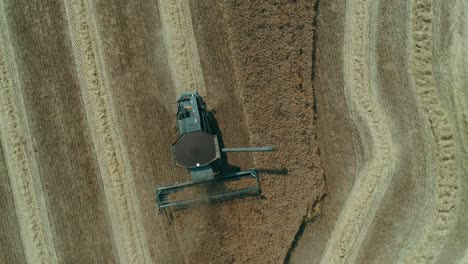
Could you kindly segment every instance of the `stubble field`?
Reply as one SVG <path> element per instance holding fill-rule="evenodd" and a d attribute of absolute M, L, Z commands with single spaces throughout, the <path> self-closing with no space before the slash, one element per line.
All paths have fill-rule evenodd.
<path fill-rule="evenodd" d="M 0 0 L 0 138 L 2 147 L 0 153 L 0 263 L 468 263 L 468 148 L 468 80 L 465 73 L 468 68 L 468 4 L 461 0 L 447 1 L 414 0 L 410 1 L 331 0 L 327 1 L 164 1 L 22 1 Z M 182 91 L 199 90 L 215 114 L 223 135 L 224 144 L 228 147 L 274 145 L 278 151 L 271 153 L 229 154 L 229 163 L 245 169 L 255 167 L 260 170 L 263 196 L 234 200 L 212 206 L 157 214 L 154 193 L 155 186 L 188 180 L 185 169 L 175 167 L 169 146 L 175 139 L 175 100 Z"/>

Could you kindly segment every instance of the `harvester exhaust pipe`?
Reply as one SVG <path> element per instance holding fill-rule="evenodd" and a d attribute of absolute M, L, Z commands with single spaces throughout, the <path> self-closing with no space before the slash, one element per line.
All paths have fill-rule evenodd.
<path fill-rule="evenodd" d="M 275 148 L 273 147 L 254 147 L 250 148 L 224 148 L 223 147 L 222 152 L 270 152 L 275 150 Z"/>

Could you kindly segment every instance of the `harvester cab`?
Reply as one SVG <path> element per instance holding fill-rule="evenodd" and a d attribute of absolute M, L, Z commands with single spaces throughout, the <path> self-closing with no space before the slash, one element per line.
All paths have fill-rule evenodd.
<path fill-rule="evenodd" d="M 156 198 L 159 212 L 169 207 L 178 209 L 188 207 L 194 204 L 205 202 L 216 202 L 251 195 L 259 195 L 261 191 L 257 169 L 242 171 L 228 171 L 222 166 L 217 165 L 225 162 L 223 152 L 260 152 L 273 151 L 274 147 L 246 148 L 221 148 L 219 140 L 212 115 L 207 110 L 206 105 L 198 91 L 183 93 L 177 101 L 177 126 L 179 137 L 171 146 L 171 148 L 176 165 L 187 168 L 191 177 L 190 181 L 163 186 L 156 189 Z M 249 180 L 250 186 L 238 183 L 242 178 Z M 184 195 L 179 194 L 188 190 L 193 190 Z"/>

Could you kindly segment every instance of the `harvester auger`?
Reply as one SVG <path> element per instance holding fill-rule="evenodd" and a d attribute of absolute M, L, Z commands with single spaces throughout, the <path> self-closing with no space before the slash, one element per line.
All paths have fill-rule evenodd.
<path fill-rule="evenodd" d="M 260 195 L 261 191 L 257 169 L 251 169 L 244 171 L 229 171 L 218 164 L 227 163 L 222 153 L 231 152 L 262 152 L 273 151 L 274 147 L 240 148 L 221 148 L 214 122 L 210 115 L 202 98 L 197 91 L 183 93 L 177 101 L 178 108 L 176 117 L 179 137 L 171 146 L 172 151 L 176 165 L 187 168 L 191 177 L 190 181 L 158 187 L 156 190 L 156 196 L 158 208 L 160 212 L 164 209 L 169 208 L 179 209 L 188 207 L 194 204 L 205 202 L 217 202 L 240 197 L 255 195 Z M 171 201 L 171 196 L 177 196 L 177 192 L 198 187 L 206 188 L 201 197 Z M 241 179 L 249 179 L 255 184 L 245 188 L 237 189 L 213 188 L 213 186 L 222 186 L 234 181 L 238 181 Z"/>

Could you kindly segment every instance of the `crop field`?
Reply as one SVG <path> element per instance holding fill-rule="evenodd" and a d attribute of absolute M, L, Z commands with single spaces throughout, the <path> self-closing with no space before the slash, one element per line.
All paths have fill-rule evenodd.
<path fill-rule="evenodd" d="M 270 1 L 146 0 L 138 1 L 38 0 L 26 1 L 0 0 L 0 263 L 393 263 L 468 263 L 468 35 L 468 2 L 463 0 L 438 1 L 432 0 L 387 1 L 379 0 L 275 0 Z M 155 187 L 191 179 L 186 169 L 175 166 L 170 146 L 176 139 L 176 100 L 182 92 L 198 90 L 215 115 L 225 147 L 275 146 L 277 151 L 269 153 L 228 153 L 228 164 L 245 169 L 258 168 L 263 195 L 158 214 L 155 196 Z"/>

